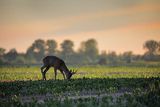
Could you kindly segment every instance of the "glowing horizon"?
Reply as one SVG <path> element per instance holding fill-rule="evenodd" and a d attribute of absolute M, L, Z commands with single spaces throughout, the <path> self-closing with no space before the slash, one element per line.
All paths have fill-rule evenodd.
<path fill-rule="evenodd" d="M 127 51 L 133 51 L 134 54 L 142 54 L 146 51 L 142 48 L 145 41 L 153 39 L 153 40 L 160 41 L 160 1 L 152 0 L 137 0 L 131 1 L 125 0 L 120 2 L 117 0 L 110 1 L 110 0 L 75 1 L 73 0 L 63 1 L 58 1 L 46 0 L 48 1 L 39 0 L 38 2 L 27 0 L 18 1 L 6 0 L 0 2 L 0 47 L 7 49 L 7 51 L 12 48 L 16 48 L 17 52 L 25 52 L 30 45 L 37 39 L 41 39 L 45 40 L 49 39 L 53 39 L 57 41 L 59 46 L 64 40 L 69 39 L 73 41 L 75 45 L 74 49 L 76 50 L 80 47 L 80 43 L 88 39 L 93 38 L 97 40 L 100 53 L 102 50 L 111 51 L 116 51 L 118 54 Z"/>

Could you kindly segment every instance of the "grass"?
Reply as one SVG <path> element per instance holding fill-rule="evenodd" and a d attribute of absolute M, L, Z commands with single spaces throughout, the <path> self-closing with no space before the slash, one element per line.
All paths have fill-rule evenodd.
<path fill-rule="evenodd" d="M 49 106 L 60 107 L 64 107 L 62 106 L 71 107 L 117 107 L 115 106 L 128 107 L 159 107 L 160 105 L 159 100 L 160 102 L 160 67 L 115 67 L 95 66 L 90 67 L 82 67 L 78 68 L 77 74 L 73 76 L 72 80 L 68 81 L 64 80 L 62 74 L 58 73 L 58 80 L 53 80 L 54 74 L 53 69 L 50 69 L 47 73 L 47 81 L 41 81 L 41 75 L 39 67 L 0 67 L 0 107 L 13 106 L 21 106 L 26 107 L 30 106 L 34 107 L 35 106 L 44 106 L 51 107 Z M 85 98 L 80 96 L 90 96 Z M 115 94 L 120 95 L 115 97 Z M 79 96 L 78 98 L 75 96 Z M 28 98 L 28 100 L 25 99 Z"/>
<path fill-rule="evenodd" d="M 78 68 L 78 70 L 77 74 L 73 76 L 74 79 L 79 78 L 84 78 L 82 77 L 89 78 L 145 78 L 156 77 L 160 77 L 160 67 L 108 67 L 100 66 L 96 66 L 94 67 L 82 67 Z M 4 67 L 0 68 L 0 81 L 6 81 L 23 80 L 40 80 L 42 77 L 40 72 L 40 68 L 38 67 Z M 47 79 L 54 79 L 54 72 L 52 67 L 47 73 L 47 75 L 46 73 Z M 59 71 L 58 75 L 58 79 L 63 79 L 63 76 L 62 76 Z"/>

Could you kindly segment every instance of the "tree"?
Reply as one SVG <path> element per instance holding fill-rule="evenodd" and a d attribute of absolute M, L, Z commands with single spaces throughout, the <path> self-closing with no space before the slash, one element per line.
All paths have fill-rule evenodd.
<path fill-rule="evenodd" d="M 78 60 L 78 64 L 88 64 L 88 62 L 84 52 L 85 52 L 85 42 L 83 42 L 85 41 L 81 42 L 80 47 L 78 50 L 77 54 L 77 58 L 76 59 Z"/>
<path fill-rule="evenodd" d="M 60 54 L 62 58 L 63 59 L 64 59 L 66 63 L 73 64 L 75 61 L 75 53 L 73 49 L 74 45 L 74 43 L 70 40 L 64 40 L 62 44 L 61 42 L 61 46 L 62 50 Z"/>
<path fill-rule="evenodd" d="M 160 42 L 159 40 L 158 45 L 159 45 L 158 48 L 158 55 L 160 55 Z"/>
<path fill-rule="evenodd" d="M 14 61 L 18 55 L 17 51 L 15 50 L 17 49 L 12 48 L 14 49 L 9 50 L 9 52 L 4 55 L 4 58 L 9 62 L 14 62 Z"/>
<path fill-rule="evenodd" d="M 56 51 L 57 46 L 57 42 L 54 40 L 47 40 L 46 44 L 47 46 L 47 50 L 46 48 L 47 52 L 48 55 L 53 55 L 57 54 L 57 49 Z"/>
<path fill-rule="evenodd" d="M 82 54 L 83 53 L 85 52 L 85 42 L 83 42 L 85 41 L 81 42 L 80 47 L 78 51 L 78 53 Z"/>
<path fill-rule="evenodd" d="M 5 62 L 3 57 L 5 53 L 5 49 L 4 48 L 0 48 L 0 64 L 3 64 Z"/>
<path fill-rule="evenodd" d="M 21 53 L 18 53 L 18 55 L 15 60 L 14 63 L 19 64 L 25 64 L 26 63 L 25 54 Z"/>
<path fill-rule="evenodd" d="M 159 50 L 159 46 L 160 46 L 158 42 L 154 40 L 150 40 L 146 41 L 143 47 L 146 49 L 147 49 L 147 51 L 144 55 L 143 58 L 146 60 L 151 61 L 155 61 L 159 59 L 158 56 Z"/>
<path fill-rule="evenodd" d="M 90 63 L 92 63 L 96 61 L 98 54 L 98 44 L 96 40 L 94 39 L 90 39 L 85 42 L 82 42 L 81 47 L 79 50 L 79 52 L 85 53 L 84 54 L 86 58 L 89 62 Z"/>
<path fill-rule="evenodd" d="M 29 58 L 34 58 L 34 48 L 35 47 L 31 46 L 27 49 L 26 56 Z"/>
<path fill-rule="evenodd" d="M 36 61 L 40 62 L 38 61 L 42 61 L 41 60 L 45 55 L 45 41 L 40 39 L 36 40 L 35 40 L 33 44 L 31 44 L 33 45 L 29 47 L 26 54 L 27 54 L 28 57 L 32 59 L 35 58 L 36 60 Z"/>
<path fill-rule="evenodd" d="M 112 52 L 108 52 L 107 57 L 108 63 L 113 64 L 111 65 L 117 64 L 117 55 L 115 51 L 110 51 Z"/>
<path fill-rule="evenodd" d="M 146 41 L 144 45 L 144 49 L 147 49 L 147 53 L 155 55 L 157 52 L 159 48 L 159 43 L 157 41 L 153 40 L 150 40 Z"/>
<path fill-rule="evenodd" d="M 66 56 L 65 57 L 72 55 L 74 52 L 73 48 L 74 44 L 71 40 L 65 40 L 65 42 L 64 40 L 62 44 L 61 42 L 61 46 L 62 50 L 61 52 L 62 56 Z"/>
<path fill-rule="evenodd" d="M 26 62 L 29 63 L 35 63 L 36 61 L 34 49 L 33 45 L 31 46 L 27 49 L 26 53 L 25 57 L 26 55 Z"/>
<path fill-rule="evenodd" d="M 98 64 L 102 65 L 106 65 L 107 64 L 107 60 L 106 59 L 107 55 L 106 51 L 101 51 L 103 52 L 99 55 L 99 59 Z"/>
<path fill-rule="evenodd" d="M 124 52 L 122 56 L 124 60 L 128 63 L 131 63 L 133 54 L 132 51 L 127 51 L 129 52 Z"/>
<path fill-rule="evenodd" d="M 6 50 L 4 48 L 0 48 L 0 56 L 3 56 L 4 55 Z"/>

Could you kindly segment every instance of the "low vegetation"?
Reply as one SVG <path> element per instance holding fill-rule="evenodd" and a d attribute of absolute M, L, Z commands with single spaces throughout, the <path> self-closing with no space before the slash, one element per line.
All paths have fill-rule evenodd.
<path fill-rule="evenodd" d="M 123 106 L 130 107 L 157 107 L 160 105 L 159 100 L 160 102 L 160 67 L 113 67 L 94 66 L 90 67 L 80 67 L 76 75 L 74 75 L 72 80 L 66 81 L 68 80 L 63 80 L 63 76 L 59 73 L 58 76 L 58 80 L 55 81 L 53 78 L 54 76 L 53 69 L 50 69 L 47 73 L 47 81 L 42 81 L 42 76 L 39 67 L 4 67 L 0 68 L 0 107 L 13 106 L 22 106 L 26 107 L 31 106 L 45 106 L 49 107 L 53 106 L 58 107 L 63 107 L 64 105 L 67 107 L 107 107 L 105 106 L 114 107 L 118 106 L 125 107 Z"/>

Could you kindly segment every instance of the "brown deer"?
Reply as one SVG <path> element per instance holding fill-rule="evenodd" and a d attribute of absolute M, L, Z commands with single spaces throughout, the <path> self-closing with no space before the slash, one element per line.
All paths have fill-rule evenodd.
<path fill-rule="evenodd" d="M 49 69 L 50 67 L 54 67 L 55 79 L 56 81 L 57 71 L 57 70 L 61 70 L 60 71 L 63 75 L 63 76 L 65 80 L 65 75 L 68 80 L 71 79 L 72 75 L 76 73 L 77 72 L 73 70 L 69 70 L 66 65 L 64 61 L 61 59 L 55 56 L 45 56 L 47 57 L 43 58 L 43 66 L 41 67 L 42 79 L 45 80 L 46 80 L 46 73 Z M 45 69 L 43 72 L 44 67 Z"/>

